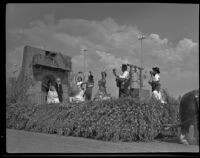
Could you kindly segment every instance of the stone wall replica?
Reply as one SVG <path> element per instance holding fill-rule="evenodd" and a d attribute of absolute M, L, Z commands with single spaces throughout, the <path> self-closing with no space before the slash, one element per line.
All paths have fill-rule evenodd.
<path fill-rule="evenodd" d="M 60 53 L 40 49 L 29 46 L 25 46 L 24 48 L 23 61 L 21 70 L 20 74 L 18 78 L 18 82 L 20 87 L 24 86 L 26 95 L 28 95 L 28 100 L 29 100 L 34 103 L 42 104 L 46 102 L 47 90 L 48 89 L 44 86 L 47 86 L 47 81 L 51 81 L 54 85 L 57 77 L 61 78 L 61 80 L 63 88 L 64 101 L 68 100 L 69 96 L 68 95 L 68 91 L 70 84 L 70 74 L 72 67 L 71 58 L 70 56 L 66 56 Z"/>

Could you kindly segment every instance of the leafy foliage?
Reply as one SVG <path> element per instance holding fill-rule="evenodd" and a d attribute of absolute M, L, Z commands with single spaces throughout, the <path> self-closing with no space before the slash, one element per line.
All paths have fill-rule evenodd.
<path fill-rule="evenodd" d="M 6 84 L 6 104 L 9 105 L 19 102 L 22 102 L 26 100 L 27 98 L 26 92 L 29 87 L 33 82 L 29 75 L 24 75 L 23 82 L 16 78 L 17 77 L 12 77 L 8 78 L 8 80 Z"/>
<path fill-rule="evenodd" d="M 18 98 L 18 94 L 16 90 L 17 88 L 17 78 L 13 77 L 10 77 L 6 83 L 6 103 L 9 104 L 16 103 Z"/>
<path fill-rule="evenodd" d="M 139 102 L 131 98 L 124 98 L 122 99 L 114 99 L 99 101 L 90 101 L 79 103 L 69 103 L 63 106 L 60 104 L 38 105 L 32 105 L 27 102 L 17 103 L 7 107 L 6 116 L 6 124 L 7 128 L 11 128 L 24 130 L 38 132 L 51 133 L 49 134 L 56 133 L 61 135 L 70 136 L 74 136 L 90 138 L 102 140 L 107 141 L 150 141 L 160 134 L 165 135 L 166 133 L 163 131 L 162 124 L 177 123 L 178 120 L 176 118 L 177 114 L 174 108 L 177 106 L 162 104 L 156 100 L 152 98 L 148 103 Z M 171 130 L 166 135 L 173 135 L 177 134 L 177 131 Z"/>

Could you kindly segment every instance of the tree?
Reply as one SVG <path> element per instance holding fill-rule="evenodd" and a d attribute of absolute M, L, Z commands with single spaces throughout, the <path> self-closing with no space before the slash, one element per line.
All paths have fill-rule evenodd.
<path fill-rule="evenodd" d="M 17 78 L 15 77 L 9 77 L 6 83 L 6 104 L 16 103 L 18 98 L 19 93 L 17 91 Z"/>

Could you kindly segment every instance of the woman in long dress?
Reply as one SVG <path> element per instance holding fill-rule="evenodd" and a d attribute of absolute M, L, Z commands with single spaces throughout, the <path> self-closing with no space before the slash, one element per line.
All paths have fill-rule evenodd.
<path fill-rule="evenodd" d="M 50 86 L 47 97 L 47 102 L 48 104 L 53 103 L 59 103 L 59 99 L 58 96 L 57 91 L 56 91 L 54 86 Z"/>
<path fill-rule="evenodd" d="M 163 98 L 161 92 L 160 76 L 159 75 L 160 71 L 158 67 L 153 67 L 152 70 L 154 71 L 150 71 L 151 75 L 151 81 L 150 79 L 149 83 L 152 87 L 152 91 L 153 95 L 156 99 L 161 101 L 161 103 L 166 103 Z"/>
<path fill-rule="evenodd" d="M 81 76 L 78 76 L 76 86 L 77 84 L 78 92 L 74 97 L 70 97 L 70 102 L 80 102 L 85 101 L 84 95 L 85 91 L 83 85 L 84 87 L 85 82 L 83 82 L 83 80 Z"/>
<path fill-rule="evenodd" d="M 107 75 L 105 71 L 101 72 L 101 74 L 102 77 L 98 82 L 99 89 L 94 98 L 94 100 L 106 100 L 111 98 L 110 94 L 107 93 L 106 88 L 106 77 Z"/>

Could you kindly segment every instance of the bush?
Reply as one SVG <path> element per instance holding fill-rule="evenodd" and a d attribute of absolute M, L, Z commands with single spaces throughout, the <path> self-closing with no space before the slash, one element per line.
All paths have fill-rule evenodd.
<path fill-rule="evenodd" d="M 31 105 L 26 102 L 20 103 L 22 104 L 17 103 L 7 107 L 6 116 L 6 124 L 7 128 L 11 128 L 25 130 L 29 131 L 49 133 L 51 134 L 56 133 L 61 135 L 70 136 L 76 136 L 97 139 L 107 141 L 151 141 L 160 134 L 164 135 L 166 134 L 162 129 L 162 125 L 167 123 L 177 123 L 175 106 L 171 105 L 164 105 L 157 101 L 153 99 L 150 100 L 149 103 L 141 103 L 137 102 L 130 98 L 125 98 L 121 99 L 115 99 L 100 101 L 89 101 L 81 103 L 77 103 L 67 104 L 64 107 L 59 104 L 41 105 Z M 173 135 L 177 134 L 177 131 L 172 129 L 168 131 L 167 135 Z"/>

